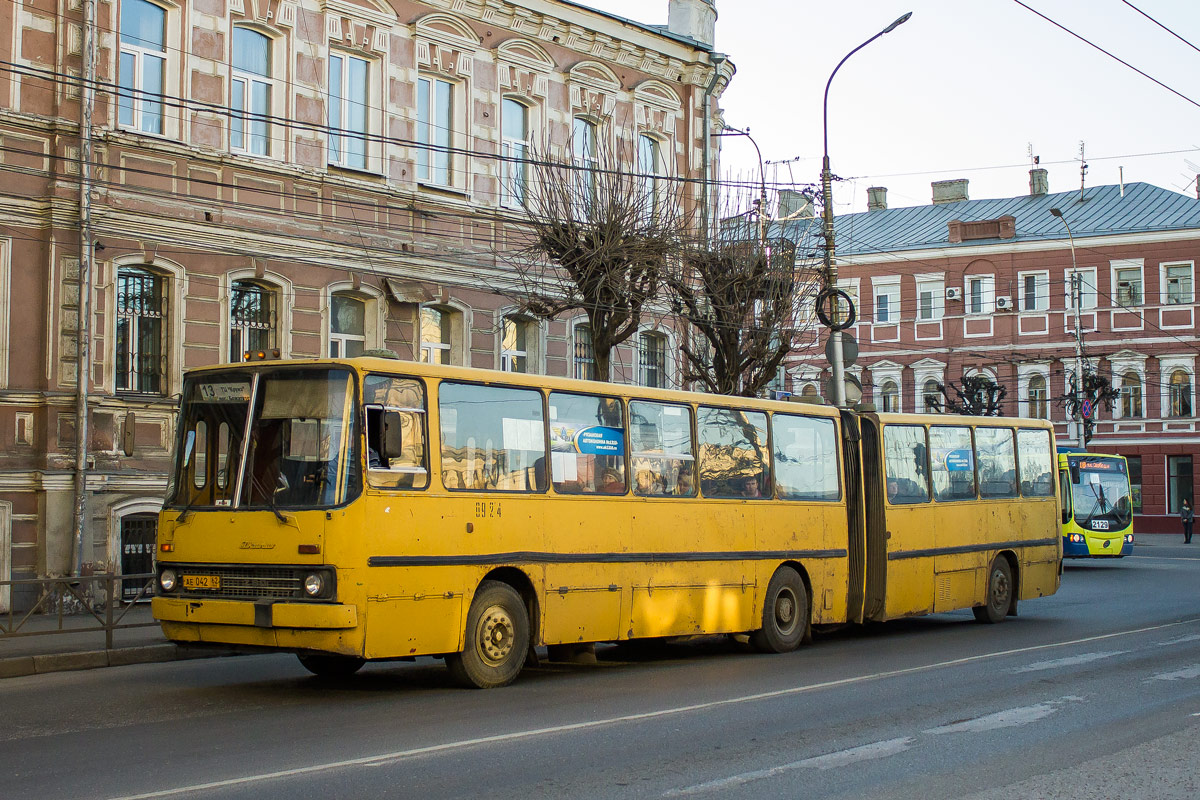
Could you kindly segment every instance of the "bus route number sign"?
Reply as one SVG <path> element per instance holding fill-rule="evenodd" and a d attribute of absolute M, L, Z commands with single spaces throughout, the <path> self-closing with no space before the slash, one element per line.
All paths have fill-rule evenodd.
<path fill-rule="evenodd" d="M 501 517 L 501 505 L 499 502 L 483 501 L 475 502 L 475 517 L 480 518 Z"/>

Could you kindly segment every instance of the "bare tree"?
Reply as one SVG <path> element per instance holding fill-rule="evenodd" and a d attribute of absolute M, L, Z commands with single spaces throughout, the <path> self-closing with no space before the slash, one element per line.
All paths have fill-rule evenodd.
<path fill-rule="evenodd" d="M 942 397 L 929 393 L 925 397 L 926 403 L 937 411 L 976 416 L 1001 416 L 1001 405 L 1008 391 L 1004 386 L 993 381 L 986 375 L 963 376 L 957 386 L 938 383 L 936 388 Z"/>
<path fill-rule="evenodd" d="M 521 312 L 547 320 L 568 312 L 583 311 L 591 331 L 596 380 L 611 380 L 610 362 L 613 349 L 638 331 L 648 304 L 659 299 L 666 260 L 678 252 L 684 227 L 677 188 L 664 178 L 631 170 L 633 147 L 627 140 L 615 147 L 599 144 L 595 136 L 573 150 L 584 155 L 578 163 L 548 145 L 528 159 L 528 179 L 506 190 L 517 200 L 523 220 L 514 235 L 514 247 L 497 256 L 514 270 L 514 283 L 496 289 L 516 302 Z"/>
<path fill-rule="evenodd" d="M 683 379 L 700 383 L 706 391 L 727 395 L 758 396 L 774 381 L 787 356 L 794 351 L 802 304 L 819 289 L 815 274 L 796 270 L 796 243 L 790 239 L 762 237 L 766 227 L 745 218 L 726 225 L 724 234 L 711 240 L 694 241 L 684 249 L 682 257 L 667 274 L 667 281 L 677 311 L 695 333 L 681 347 L 685 362 Z"/>

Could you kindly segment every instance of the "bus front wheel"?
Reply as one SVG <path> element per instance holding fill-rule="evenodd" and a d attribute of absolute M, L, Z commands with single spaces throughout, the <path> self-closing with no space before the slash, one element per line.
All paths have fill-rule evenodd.
<path fill-rule="evenodd" d="M 357 672 L 366 662 L 363 658 L 344 656 L 322 655 L 297 655 L 301 665 L 310 672 L 317 676 L 334 678 L 350 676 Z"/>
<path fill-rule="evenodd" d="M 758 651 L 769 653 L 781 653 L 795 650 L 802 641 L 807 628 L 809 609 L 808 595 L 800 575 L 791 567 L 783 566 L 776 570 L 768 585 L 762 615 L 762 628 L 752 633 L 750 642 Z"/>
<path fill-rule="evenodd" d="M 1012 600 L 1013 584 L 1011 567 L 1007 559 L 998 555 L 990 565 L 987 592 L 984 605 L 974 607 L 972 611 L 977 621 L 990 624 L 999 623 L 1007 616 Z"/>
<path fill-rule="evenodd" d="M 468 611 L 464 650 L 447 656 L 447 665 L 456 681 L 469 688 L 496 688 L 507 684 L 515 679 L 523 667 L 529 645 L 529 620 L 522 598 L 510 585 L 494 581 L 484 581 L 479 587 Z"/>

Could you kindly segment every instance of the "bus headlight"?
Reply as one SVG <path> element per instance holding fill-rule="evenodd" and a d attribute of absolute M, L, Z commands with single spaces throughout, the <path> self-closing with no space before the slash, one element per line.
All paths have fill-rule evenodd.
<path fill-rule="evenodd" d="M 161 571 L 159 578 L 160 587 L 165 592 L 172 592 L 175 588 L 177 584 L 177 576 L 175 570 L 170 568 L 166 568 Z"/>
<path fill-rule="evenodd" d="M 1126 534 L 1124 537 L 1124 542 L 1131 544 L 1134 542 L 1134 538 L 1133 534 Z"/>
<path fill-rule="evenodd" d="M 303 584 L 305 594 L 310 597 L 319 597 L 323 595 L 326 587 L 326 579 L 324 575 L 317 572 L 306 574 Z"/>

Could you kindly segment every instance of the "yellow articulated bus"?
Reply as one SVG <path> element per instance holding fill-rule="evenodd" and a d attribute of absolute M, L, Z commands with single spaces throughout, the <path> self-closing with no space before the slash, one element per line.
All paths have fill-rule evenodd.
<path fill-rule="evenodd" d="M 1132 554 L 1134 543 L 1132 494 L 1126 459 L 1119 455 L 1099 454 L 1059 447 L 1058 458 L 1061 497 L 1063 550 L 1064 558 L 1119 558 Z"/>
<path fill-rule="evenodd" d="M 316 674 L 350 674 L 367 661 L 442 655 L 461 684 L 492 688 L 514 680 L 533 648 L 693 634 L 748 633 L 757 648 L 776 653 L 796 649 L 814 624 L 883 620 L 970 607 L 982 621 L 997 622 L 1016 611 L 1017 600 L 1053 594 L 1060 584 L 1061 546 L 1051 426 L 1036 420 L 857 413 L 814 405 L 718 396 L 368 358 L 259 362 L 193 370 L 185 377 L 173 475 L 158 532 L 158 592 L 152 608 L 170 640 L 292 651 Z"/>

